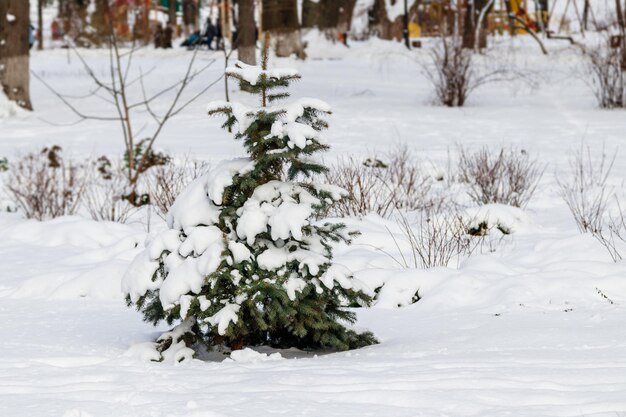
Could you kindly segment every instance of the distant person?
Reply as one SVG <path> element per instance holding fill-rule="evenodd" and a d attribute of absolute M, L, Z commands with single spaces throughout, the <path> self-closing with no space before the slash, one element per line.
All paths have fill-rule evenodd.
<path fill-rule="evenodd" d="M 53 20 L 51 24 L 51 32 L 52 40 L 56 41 L 62 39 L 61 28 L 57 19 L 53 19 Z"/>
<path fill-rule="evenodd" d="M 221 25 L 217 24 L 215 28 L 216 49 L 215 47 L 216 50 L 220 50 L 224 48 L 223 43 Z"/>
<path fill-rule="evenodd" d="M 35 43 L 35 29 L 33 25 L 31 24 L 29 24 L 29 49 L 32 48 Z"/>
<path fill-rule="evenodd" d="M 168 20 L 168 23 L 165 28 L 163 32 L 163 43 L 162 47 L 167 49 L 172 48 L 172 40 L 174 32 L 174 29 L 171 23 Z"/>
<path fill-rule="evenodd" d="M 204 37 L 209 50 L 212 50 L 212 43 L 217 34 L 217 29 L 215 25 L 214 26 L 210 18 L 207 18 L 205 29 Z"/>
<path fill-rule="evenodd" d="M 232 43 L 231 48 L 233 49 L 237 49 L 238 47 L 238 31 L 236 27 L 235 28 L 232 32 L 231 37 L 232 35 Z"/>
<path fill-rule="evenodd" d="M 163 44 L 163 38 L 164 34 L 163 27 L 161 23 L 158 23 L 156 27 L 155 33 L 154 36 L 154 42 L 155 48 L 161 48 Z"/>
<path fill-rule="evenodd" d="M 201 40 L 200 31 L 195 31 L 190 34 L 181 44 L 182 47 L 186 47 L 189 49 L 194 49 L 192 48 L 201 42 Z"/>
<path fill-rule="evenodd" d="M 338 35 L 341 43 L 347 47 L 349 47 L 348 42 L 348 32 L 342 32 Z"/>

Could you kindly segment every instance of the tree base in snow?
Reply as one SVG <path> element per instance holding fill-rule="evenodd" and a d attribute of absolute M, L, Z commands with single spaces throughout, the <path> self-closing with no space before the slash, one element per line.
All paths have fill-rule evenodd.
<path fill-rule="evenodd" d="M 304 46 L 301 37 L 300 29 L 289 32 L 278 32 L 272 33 L 272 43 L 277 57 L 288 57 L 295 55 L 300 59 L 305 59 L 306 55 L 304 51 Z"/>
<path fill-rule="evenodd" d="M 228 352 L 242 351 L 251 347 L 278 350 L 290 350 L 304 352 L 330 353 L 340 351 L 336 349 L 325 349 L 321 347 L 314 349 L 310 347 L 287 344 L 283 345 L 265 344 L 246 345 L 241 337 L 229 343 L 221 336 L 210 338 L 207 334 L 198 333 L 198 327 L 194 325 L 189 326 L 190 322 L 186 320 L 160 336 L 155 343 L 141 344 L 142 351 L 140 355 L 135 355 L 147 360 L 155 362 L 178 363 L 189 360 L 195 357 L 204 360 L 215 361 L 217 356 L 220 360 L 228 356 Z M 346 341 L 350 350 L 357 349 L 379 343 L 371 332 L 358 333 L 351 330 L 346 330 Z M 149 354 L 145 353 L 146 345 L 149 350 Z M 208 344 L 209 339 L 214 344 Z"/>

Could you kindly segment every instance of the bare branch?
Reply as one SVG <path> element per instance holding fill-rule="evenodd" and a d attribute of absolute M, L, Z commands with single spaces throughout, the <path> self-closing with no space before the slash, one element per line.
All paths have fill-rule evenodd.
<path fill-rule="evenodd" d="M 195 101 L 207 91 L 223 79 L 224 75 L 223 75 L 211 83 L 201 90 L 195 95 L 181 106 L 179 108 L 172 112 L 171 117 L 172 117 L 178 114 L 183 110 L 189 105 Z"/>
<path fill-rule="evenodd" d="M 83 113 L 79 110 L 70 102 L 62 95 L 60 94 L 52 87 L 42 78 L 33 71 L 31 71 L 31 75 L 32 75 L 38 80 L 51 92 L 57 97 L 75 114 L 82 119 L 87 119 L 107 121 L 119 121 L 120 119 L 116 117 L 109 117 L 93 115 L 88 115 Z"/>
<path fill-rule="evenodd" d="M 189 63 L 185 74 L 180 84 L 180 87 L 177 92 L 175 97 L 166 113 L 162 118 L 156 130 L 146 146 L 145 150 L 135 170 L 135 175 L 131 177 L 131 184 L 135 184 L 146 162 L 148 156 L 156 139 L 157 139 L 165 124 L 172 116 L 178 102 L 183 92 L 191 80 L 190 79 L 190 75 L 197 55 L 198 49 L 196 48 Z"/>
<path fill-rule="evenodd" d="M 69 44 L 70 49 L 79 59 L 88 75 L 89 75 L 97 86 L 106 90 L 111 94 L 115 94 L 116 92 L 114 86 L 110 86 L 103 82 L 99 78 L 83 57 L 78 50 L 73 44 Z"/>
<path fill-rule="evenodd" d="M 148 98 L 144 95 L 144 99 L 143 101 L 131 104 L 129 107 L 131 109 L 145 105 L 150 103 L 168 92 L 173 90 L 185 82 L 185 77 L 175 83 L 163 89 L 156 93 L 152 96 Z M 187 81 L 190 82 L 207 69 L 216 61 L 212 59 L 209 63 L 189 76 Z M 220 79 L 224 76 L 223 76 L 218 79 Z"/>

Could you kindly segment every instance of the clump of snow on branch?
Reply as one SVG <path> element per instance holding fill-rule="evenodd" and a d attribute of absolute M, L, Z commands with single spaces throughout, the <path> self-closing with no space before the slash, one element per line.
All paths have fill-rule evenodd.
<path fill-rule="evenodd" d="M 265 70 L 258 66 L 254 66 L 246 64 L 238 60 L 235 65 L 226 69 L 226 75 L 235 76 L 244 80 L 253 85 L 255 85 L 260 82 L 262 77 L 265 77 L 269 79 L 298 78 L 300 77 L 300 73 L 296 69 L 288 68 L 277 68 Z"/>

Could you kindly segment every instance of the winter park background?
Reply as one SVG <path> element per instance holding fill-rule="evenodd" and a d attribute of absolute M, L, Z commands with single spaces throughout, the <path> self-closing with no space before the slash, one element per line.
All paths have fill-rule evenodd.
<path fill-rule="evenodd" d="M 177 101 L 182 110 L 164 123 L 148 158 L 151 163 L 130 186 L 123 130 L 109 96 L 93 79 L 111 81 L 111 44 L 80 44 L 95 27 L 102 0 L 85 5 L 84 31 L 75 28 L 54 40 L 51 21 L 61 18 L 58 0 L 42 4 L 43 50 L 33 46 L 27 60 L 32 111 L 0 94 L 0 416 L 65 417 L 144 416 L 156 417 L 321 416 L 626 416 L 626 240 L 625 78 L 623 29 L 613 1 L 590 1 L 589 22 L 583 25 L 584 0 L 550 2 L 550 30 L 539 23 L 536 2 L 509 2 L 528 26 L 509 29 L 504 2 L 495 1 L 489 10 L 486 48 L 462 48 L 464 13 L 474 13 L 471 2 L 410 2 L 411 50 L 402 42 L 403 2 L 354 1 L 349 31 L 317 22 L 305 28 L 302 2 L 298 7 L 304 60 L 295 51 L 284 58 L 270 41 L 268 78 L 301 75 L 282 104 L 292 103 L 271 133 L 290 142 L 288 152 L 320 141 L 331 147 L 305 161 L 327 166 L 330 172 L 314 175 L 314 181 L 347 189 L 347 198 L 316 214 L 300 188 L 292 206 L 265 207 L 274 242 L 300 242 L 306 226 L 341 223 L 360 232 L 349 245 L 339 242 L 332 245 L 335 276 L 317 278 L 312 260 L 281 287 L 291 301 L 309 285 L 323 292 L 330 288 L 359 289 L 371 299 L 370 306 L 351 304 L 341 309 L 356 314 L 356 323 L 343 323 L 356 334 L 371 331 L 378 343 L 356 349 L 275 347 L 220 337 L 237 324 L 235 304 L 205 321 L 215 346 L 187 345 L 182 338 L 161 352 L 157 339 L 185 320 L 185 312 L 211 311 L 190 284 L 191 268 L 170 277 L 169 293 L 177 320 L 151 325 L 124 297 L 148 282 L 137 277 L 151 267 L 173 238 L 183 266 L 203 250 L 209 263 L 222 255 L 221 237 L 189 232 L 210 225 L 205 218 L 236 176 L 248 173 L 244 141 L 234 139 L 240 125 L 223 130 L 224 117 L 207 115 L 207 111 L 227 108 L 243 124 L 254 120 L 236 101 L 251 109 L 260 102 L 233 79 L 224 84 L 227 51 L 178 47 L 186 36 L 174 37 L 173 48 L 154 48 L 153 43 L 134 50 L 126 37 L 118 38 L 122 59 L 132 55 L 127 99 L 138 103 L 157 97 L 132 112 L 136 164 L 146 153 L 142 139 L 151 137 L 176 96 L 186 72 L 193 74 Z M 488 77 L 461 106 L 445 106 L 437 92 L 440 70 L 454 79 L 462 65 L 469 65 L 470 81 Z M 0 0 L 0 39 L 24 17 L 10 12 L 22 1 Z M 325 113 L 329 129 L 318 131 L 299 126 L 307 106 Z M 198 20 L 223 21 L 218 2 L 201 1 Z M 436 35 L 425 11 L 439 3 L 445 10 Z M 228 246 L 232 262 L 259 224 L 251 221 L 238 246 Z M 261 70 L 240 66 L 235 72 L 255 88 Z M 168 10 L 151 4 L 150 18 L 165 23 Z M 259 24 L 261 3 L 269 14 L 271 2 L 256 2 L 254 20 Z M 252 47 L 260 65 L 264 36 Z M 132 2 L 106 2 L 114 9 L 139 6 Z M 36 23 L 38 2 L 30 1 L 30 22 Z M 256 258 L 254 264 L 266 273 L 274 268 Z M 238 52 L 234 50 L 227 65 L 234 69 Z M 383 6 L 384 22 L 372 20 Z"/>

